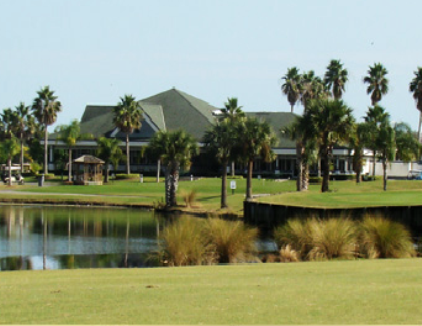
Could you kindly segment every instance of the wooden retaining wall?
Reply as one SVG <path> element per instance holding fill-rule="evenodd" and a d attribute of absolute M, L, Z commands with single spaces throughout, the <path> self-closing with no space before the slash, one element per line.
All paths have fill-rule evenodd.
<path fill-rule="evenodd" d="M 254 202 L 244 202 L 244 222 L 265 229 L 271 229 L 286 222 L 287 219 L 294 218 L 298 218 L 317 217 L 321 218 L 338 217 L 346 217 L 354 219 L 361 219 L 365 214 L 374 215 L 381 215 L 393 220 L 401 223 L 408 227 L 411 231 L 413 236 L 422 236 L 422 206 L 397 206 L 377 207 L 355 208 L 340 209 L 334 208 L 330 209 L 297 207 L 284 205 L 278 205 Z"/>

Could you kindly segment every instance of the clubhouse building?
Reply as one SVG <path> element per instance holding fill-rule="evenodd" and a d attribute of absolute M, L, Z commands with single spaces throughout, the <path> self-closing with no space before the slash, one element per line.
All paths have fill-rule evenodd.
<path fill-rule="evenodd" d="M 206 130 L 214 124 L 221 109 L 202 100 L 174 88 L 139 101 L 143 115 L 142 128 L 130 134 L 130 161 L 132 173 L 155 173 L 157 168 L 157 162 L 143 155 L 143 148 L 148 145 L 149 140 L 157 131 L 183 129 L 195 137 L 201 147 L 201 140 Z M 281 178 L 296 177 L 296 151 L 295 142 L 290 140 L 281 132 L 282 128 L 292 123 L 296 115 L 289 112 L 245 112 L 247 116 L 254 117 L 265 121 L 270 124 L 278 139 L 278 144 L 273 150 L 277 156 L 276 160 L 271 163 L 265 163 L 258 157 L 254 163 L 254 175 L 270 175 Z M 97 105 L 87 105 L 81 119 L 81 133 L 92 133 L 95 139 L 78 141 L 73 150 L 72 157 L 77 158 L 83 155 L 96 155 L 97 146 L 96 139 L 103 137 L 117 138 L 121 140 L 121 148 L 125 153 L 125 134 L 116 127 L 113 122 L 113 106 Z M 197 175 L 217 175 L 219 171 L 219 166 L 215 158 L 211 157 L 201 149 L 201 154 L 194 158 L 190 173 Z M 352 170 L 352 158 L 347 147 L 336 147 L 333 154 L 333 172 L 340 174 L 350 174 Z M 66 145 L 62 142 L 57 140 L 57 134 L 50 134 L 49 139 L 49 170 L 53 171 L 59 169 L 55 164 L 55 156 L 58 150 L 66 149 Z M 245 166 L 237 164 L 235 168 L 237 174 L 245 173 Z M 318 174 L 318 164 L 311 168 L 311 173 Z M 118 169 L 123 172 L 126 164 L 122 163 Z"/>

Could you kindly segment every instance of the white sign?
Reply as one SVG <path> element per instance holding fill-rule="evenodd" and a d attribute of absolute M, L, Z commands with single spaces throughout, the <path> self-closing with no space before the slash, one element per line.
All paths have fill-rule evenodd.
<path fill-rule="evenodd" d="M 230 184 L 230 189 L 234 190 L 235 188 L 236 190 L 236 181 L 231 181 Z"/>

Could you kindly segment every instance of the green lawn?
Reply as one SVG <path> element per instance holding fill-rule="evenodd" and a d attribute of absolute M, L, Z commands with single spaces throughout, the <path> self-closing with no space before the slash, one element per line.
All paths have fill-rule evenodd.
<path fill-rule="evenodd" d="M 285 205 L 315 207 L 347 207 L 400 205 L 404 206 L 415 205 L 422 205 L 422 181 L 388 180 L 388 191 L 384 192 L 382 188 L 382 181 L 356 183 L 352 181 L 335 181 L 330 183 L 330 193 L 320 193 L 320 185 L 311 185 L 309 191 L 300 193 L 295 191 L 295 181 L 277 182 L 273 180 L 261 180 L 253 179 L 253 194 L 271 194 L 271 196 L 263 196 L 256 199 L 262 202 Z M 0 190 L 3 201 L 9 200 L 32 201 L 48 200 L 52 202 L 79 203 L 91 204 L 100 203 L 104 204 L 152 206 L 153 204 L 164 200 L 164 182 L 156 183 L 154 178 L 148 176 L 142 184 L 137 181 L 115 181 L 103 186 L 71 186 L 54 183 L 50 186 L 41 187 L 28 185 L 8 187 L 1 185 Z M 191 211 L 202 212 L 220 212 L 221 178 L 204 178 L 193 181 L 181 181 L 179 185 L 178 202 L 183 209 L 184 202 L 181 193 L 195 190 L 197 194 L 197 199 Z M 246 179 L 236 179 L 237 188 L 234 195 L 228 188 L 228 211 L 242 215 L 245 195 Z M 6 190 L 14 190 L 14 193 L 7 193 Z"/>
<path fill-rule="evenodd" d="M 422 259 L 404 260 L 373 260 L 314 262 L 283 264 L 265 264 L 171 268 L 135 269 L 32 271 L 4 272 L 0 273 L 0 324 L 222 324 L 422 324 L 422 284 L 421 279 Z"/>

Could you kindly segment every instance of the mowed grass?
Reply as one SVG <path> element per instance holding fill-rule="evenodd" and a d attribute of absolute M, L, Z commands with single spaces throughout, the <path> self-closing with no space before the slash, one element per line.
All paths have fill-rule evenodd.
<path fill-rule="evenodd" d="M 311 185 L 309 191 L 301 192 L 286 192 L 272 196 L 259 198 L 259 201 L 268 203 L 295 206 L 329 208 L 344 208 L 359 207 L 382 206 L 403 206 L 422 205 L 422 182 L 417 181 L 397 180 L 388 180 L 388 191 L 382 191 L 382 180 L 378 180 L 373 182 L 364 182 L 357 184 L 353 181 L 335 181 L 330 183 L 330 192 L 324 193 L 320 193 L 320 185 Z"/>
<path fill-rule="evenodd" d="M 315 262 L 284 264 L 265 264 L 142 269 L 74 270 L 3 272 L 0 276 L 0 324 L 229 324 L 422 324 L 422 284 L 420 278 L 422 267 L 422 259 L 405 259 L 401 260 L 371 260 Z"/>
<path fill-rule="evenodd" d="M 334 207 L 338 208 L 380 206 L 401 206 L 422 205 L 422 181 L 388 180 L 388 191 L 382 191 L 382 180 L 357 184 L 353 181 L 330 181 L 330 187 L 331 191 L 327 193 L 320 193 L 320 185 L 311 185 L 309 191 L 299 193 L 295 191 L 296 186 L 294 180 L 279 182 L 272 180 L 263 180 L 253 179 L 253 195 L 272 195 L 259 197 L 255 200 L 267 203 L 308 207 Z M 156 183 L 154 177 L 146 177 L 142 184 L 138 181 L 114 181 L 102 186 L 71 186 L 54 183 L 50 186 L 41 187 L 30 185 L 8 187 L 1 185 L 0 190 L 14 190 L 14 193 L 1 192 L 1 198 L 35 202 L 47 199 L 53 202 L 120 205 L 149 206 L 164 200 L 164 182 Z M 230 178 L 228 182 L 228 210 L 220 210 L 221 178 L 202 178 L 194 181 L 181 180 L 179 184 L 178 201 L 180 208 L 190 211 L 205 212 L 230 212 L 242 215 L 246 189 L 246 179 L 235 179 L 237 188 L 233 195 L 230 189 Z M 182 194 L 196 191 L 196 200 L 190 208 L 184 208 L 184 202 Z"/>

